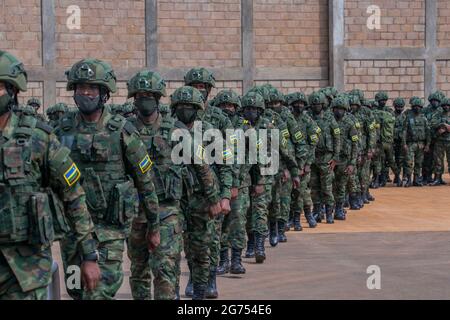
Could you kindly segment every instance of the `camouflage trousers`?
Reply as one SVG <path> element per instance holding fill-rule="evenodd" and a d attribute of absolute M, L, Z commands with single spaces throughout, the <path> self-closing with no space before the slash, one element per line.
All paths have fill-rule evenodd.
<path fill-rule="evenodd" d="M 405 165 L 406 167 L 405 158 L 405 153 L 403 147 L 403 145 L 401 141 L 395 140 L 394 143 L 394 152 L 395 162 L 398 169 L 398 174 L 401 174 L 403 168 L 403 175 L 405 172 Z"/>
<path fill-rule="evenodd" d="M 410 176 L 413 172 L 418 178 L 421 174 L 421 171 L 423 162 L 424 152 L 424 142 L 408 142 L 407 145 L 408 149 L 406 153 L 406 176 Z"/>
<path fill-rule="evenodd" d="M 0 249 L 0 300 L 47 300 L 47 286 L 51 278 L 51 269 L 52 259 L 50 249 L 40 250 L 33 254 L 29 249 L 24 251 L 28 246 L 20 246 Z"/>
<path fill-rule="evenodd" d="M 345 199 L 346 192 L 350 177 L 345 171 L 347 167 L 348 162 L 346 161 L 340 161 L 335 167 L 334 172 L 333 191 L 334 199 L 336 203 L 344 203 Z"/>
<path fill-rule="evenodd" d="M 272 184 L 268 184 L 264 186 L 264 192 L 259 194 L 250 196 L 250 212 L 251 216 L 250 220 L 252 223 L 251 230 L 249 230 L 264 236 L 268 236 L 268 227 L 269 205 L 271 203 L 272 193 Z"/>
<path fill-rule="evenodd" d="M 277 173 L 279 174 L 275 175 L 271 190 L 271 200 L 269 204 L 268 211 L 268 220 L 271 221 L 277 221 L 281 216 L 281 203 L 282 177 L 282 173 Z"/>
<path fill-rule="evenodd" d="M 434 169 L 434 155 L 435 143 L 433 139 L 431 144 L 430 142 L 429 152 L 425 153 L 424 151 L 423 156 L 423 160 L 421 165 L 422 171 L 422 175 L 426 177 L 431 175 L 433 173 Z"/>
<path fill-rule="evenodd" d="M 190 200 L 187 208 L 183 210 L 185 222 L 185 230 L 183 234 L 183 241 L 185 254 L 191 273 L 192 281 L 194 285 L 202 285 L 206 286 L 208 282 L 210 270 L 210 254 L 209 250 L 212 239 L 209 224 L 211 220 L 208 213 L 209 206 L 203 199 L 195 198 Z"/>
<path fill-rule="evenodd" d="M 361 186 L 360 178 L 362 167 L 362 163 L 357 162 L 357 164 L 354 168 L 354 172 L 350 175 L 348 177 L 348 181 L 346 187 L 346 194 L 353 193 L 359 193 L 362 191 Z"/>
<path fill-rule="evenodd" d="M 434 149 L 434 162 L 435 164 L 434 169 L 434 173 L 438 175 L 442 175 L 444 172 L 445 165 L 444 164 L 444 158 L 446 155 L 449 173 L 450 171 L 450 141 L 443 141 L 439 140 L 435 142 Z"/>
<path fill-rule="evenodd" d="M 295 212 L 301 212 L 305 208 L 312 208 L 311 191 L 309 185 L 311 175 L 308 173 L 301 177 L 299 189 L 292 189 L 291 198 L 291 202 L 290 209 L 292 214 Z"/>
<path fill-rule="evenodd" d="M 112 300 L 121 286 L 124 278 L 123 265 L 123 258 L 125 243 L 125 239 L 112 239 L 98 243 L 97 247 L 99 256 L 98 263 L 101 273 L 101 278 L 96 288 L 91 291 L 85 291 L 81 289 L 71 289 L 67 287 L 68 279 L 70 275 L 65 272 L 66 287 L 67 291 L 72 298 L 76 300 Z M 76 241 L 75 243 L 70 236 L 61 241 L 61 252 L 65 271 L 72 264 L 80 267 L 82 262 L 81 258 L 77 253 Z"/>
<path fill-rule="evenodd" d="M 280 200 L 280 211 L 279 220 L 280 220 L 286 223 L 288 222 L 289 218 L 291 203 L 291 196 L 293 188 L 292 181 L 291 177 L 286 181 L 282 181 L 281 185 Z"/>
<path fill-rule="evenodd" d="M 377 155 L 378 159 L 376 161 L 376 165 L 375 169 L 374 174 L 378 175 L 383 172 L 384 173 L 388 174 L 389 172 L 389 166 L 395 174 L 398 170 L 396 164 L 394 160 L 394 151 L 392 143 L 382 143 L 378 145 L 378 151 L 379 151 Z"/>
<path fill-rule="evenodd" d="M 246 241 L 246 227 L 247 211 L 250 205 L 249 191 L 249 187 L 239 188 L 238 198 L 231 200 L 231 212 L 226 216 L 224 218 L 222 225 L 222 230 L 221 243 L 220 248 L 225 250 L 229 248 L 229 247 L 242 250 L 244 248 Z"/>
<path fill-rule="evenodd" d="M 179 217 L 181 213 L 179 209 L 170 205 L 166 207 L 160 203 L 159 207 L 159 211 L 169 210 L 174 211 L 172 215 L 160 220 L 160 244 L 154 252 L 149 252 L 146 239 L 147 231 L 147 224 L 144 218 L 139 217 L 134 220 L 132 226 L 132 231 L 127 241 L 128 249 L 128 256 L 131 262 L 131 268 L 130 285 L 133 299 L 138 300 L 150 300 L 152 297 L 151 292 L 152 272 L 153 274 L 154 300 L 174 300 L 176 287 L 178 281 L 181 256 L 182 242 L 182 228 Z"/>
<path fill-rule="evenodd" d="M 222 225 L 224 220 L 224 216 L 225 215 L 221 214 L 214 219 L 211 219 L 208 224 L 209 232 L 211 236 L 211 240 L 209 243 L 209 250 L 210 268 L 214 269 L 218 266 L 220 250 L 221 235 L 222 229 Z"/>
<path fill-rule="evenodd" d="M 327 162 L 318 162 L 316 158 L 316 162 L 312 164 L 311 169 L 311 179 L 310 183 L 311 189 L 311 197 L 314 205 L 319 206 L 323 204 L 330 206 L 334 206 L 333 185 L 334 173 L 330 168 Z"/>
<path fill-rule="evenodd" d="M 368 192 L 369 190 L 370 179 L 371 169 L 372 160 L 370 159 L 364 158 L 362 162 L 358 165 L 358 176 L 360 187 L 360 191 L 363 192 Z"/>

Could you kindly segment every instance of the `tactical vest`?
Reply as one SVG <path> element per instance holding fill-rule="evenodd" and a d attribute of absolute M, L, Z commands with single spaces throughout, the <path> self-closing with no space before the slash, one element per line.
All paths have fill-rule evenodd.
<path fill-rule="evenodd" d="M 352 135 L 352 127 L 354 124 L 353 120 L 350 115 L 345 115 L 342 120 L 338 122 L 340 129 L 341 136 L 341 141 L 340 160 L 348 160 L 351 155 L 352 146 L 352 142 L 357 142 L 360 138 L 356 135 L 357 136 Z"/>
<path fill-rule="evenodd" d="M 379 113 L 380 127 L 380 139 L 381 143 L 392 143 L 394 138 L 394 132 L 395 116 L 391 113 L 387 111 L 382 111 Z"/>
<path fill-rule="evenodd" d="M 402 114 L 396 116 L 394 127 L 394 139 L 395 141 L 399 141 L 402 139 L 403 131 L 403 125 L 405 117 L 403 112 Z"/>
<path fill-rule="evenodd" d="M 102 221 L 112 225 L 126 226 L 138 212 L 139 197 L 132 178 L 127 175 L 125 168 L 122 134 L 123 129 L 130 135 L 135 131 L 135 127 L 124 118 L 118 115 L 113 116 L 108 120 L 107 125 L 94 133 L 77 132 L 75 114 L 61 120 L 59 136 L 61 143 L 71 150 L 71 157 L 78 167 L 81 173 L 80 181 L 86 193 L 86 202 L 93 221 Z"/>
<path fill-rule="evenodd" d="M 157 195 L 160 203 L 167 201 L 176 201 L 181 200 L 183 190 L 182 185 L 182 165 L 174 165 L 171 159 L 172 145 L 170 134 L 174 126 L 175 120 L 170 117 L 162 117 L 160 128 L 155 132 L 144 130 L 145 126 L 141 123 L 137 126 L 141 138 L 153 163 L 152 170 L 150 171 Z M 161 219 L 166 218 L 160 216 Z M 172 214 L 174 212 L 167 212 Z"/>
<path fill-rule="evenodd" d="M 321 131 L 318 142 L 316 146 L 316 154 L 321 155 L 329 153 L 333 153 L 333 136 L 334 130 L 338 130 L 338 134 L 341 131 L 337 128 L 332 128 L 331 122 L 327 118 L 325 114 L 321 117 L 314 117 L 313 120 L 315 120 Z"/>
<path fill-rule="evenodd" d="M 412 113 L 409 113 L 406 118 L 407 124 L 407 136 L 406 141 L 409 142 L 424 142 L 426 139 L 426 119 L 423 115 L 413 116 Z"/>
<path fill-rule="evenodd" d="M 50 188 L 44 188 L 39 181 L 39 177 L 33 176 L 32 167 L 32 135 L 36 126 L 49 133 L 48 129 L 34 118 L 27 116 L 22 116 L 14 129 L 11 139 L 1 144 L 0 151 L 0 245 L 7 245 L 23 243 L 31 245 L 50 245 L 53 241 L 69 231 L 69 225 L 64 215 L 63 204 Z M 44 182 L 46 177 L 42 177 Z"/>

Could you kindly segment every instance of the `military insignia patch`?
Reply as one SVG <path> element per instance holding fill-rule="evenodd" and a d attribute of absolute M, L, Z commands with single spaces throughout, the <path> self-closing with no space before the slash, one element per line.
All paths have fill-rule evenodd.
<path fill-rule="evenodd" d="M 333 131 L 334 135 L 339 135 L 340 133 L 340 129 L 339 128 L 335 128 Z"/>
<path fill-rule="evenodd" d="M 287 139 L 289 137 L 289 133 L 288 129 L 285 129 L 281 131 L 281 132 L 283 136 L 283 137 Z"/>
<path fill-rule="evenodd" d="M 249 124 L 249 121 L 245 119 L 243 120 L 243 124 Z"/>
<path fill-rule="evenodd" d="M 356 122 L 355 125 L 355 127 L 359 129 L 361 127 L 359 122 Z"/>
<path fill-rule="evenodd" d="M 146 173 L 151 167 L 153 163 L 150 158 L 148 154 L 140 161 L 139 166 L 139 167 L 142 173 Z"/>
<path fill-rule="evenodd" d="M 198 145 L 196 152 L 196 156 L 201 159 L 203 160 L 204 158 L 205 149 L 202 147 L 204 146 Z"/>
<path fill-rule="evenodd" d="M 316 143 L 318 140 L 318 136 L 315 134 L 314 134 L 310 136 L 311 141 L 314 143 Z"/>
<path fill-rule="evenodd" d="M 300 141 L 303 137 L 303 135 L 301 131 L 299 131 L 295 133 L 294 136 L 297 141 Z"/>
<path fill-rule="evenodd" d="M 351 138 L 353 142 L 357 142 L 359 139 L 357 135 L 352 136 Z"/>
<path fill-rule="evenodd" d="M 72 163 L 72 164 L 68 170 L 64 173 L 64 178 L 69 187 L 70 187 L 78 181 L 81 175 L 80 172 L 75 163 Z"/>
<path fill-rule="evenodd" d="M 226 149 L 223 153 L 223 157 L 226 161 L 227 160 L 233 157 L 231 150 L 230 149 Z"/>
<path fill-rule="evenodd" d="M 281 142 L 283 147 L 285 147 L 287 144 L 288 140 L 287 139 L 283 137 Z"/>
<path fill-rule="evenodd" d="M 321 131 L 320 127 L 317 127 L 316 132 L 318 134 L 322 133 L 321 132 Z"/>
<path fill-rule="evenodd" d="M 375 128 L 375 123 L 371 123 L 369 126 L 370 131 L 371 130 L 374 130 Z"/>

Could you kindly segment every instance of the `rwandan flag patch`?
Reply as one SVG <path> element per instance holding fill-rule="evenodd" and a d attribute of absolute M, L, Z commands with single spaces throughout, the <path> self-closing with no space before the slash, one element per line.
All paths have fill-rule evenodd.
<path fill-rule="evenodd" d="M 64 178 L 69 187 L 70 187 L 78 181 L 81 175 L 80 172 L 75 163 L 72 163 L 72 164 L 68 170 L 64 173 Z"/>
<path fill-rule="evenodd" d="M 139 166 L 142 173 L 146 173 L 151 167 L 153 163 L 150 158 L 148 154 L 140 161 Z"/>

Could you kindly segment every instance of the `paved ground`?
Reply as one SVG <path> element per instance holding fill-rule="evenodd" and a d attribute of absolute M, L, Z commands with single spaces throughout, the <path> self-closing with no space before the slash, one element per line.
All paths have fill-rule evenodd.
<path fill-rule="evenodd" d="M 219 277 L 220 299 L 450 299 L 450 186 L 443 187 L 405 188 L 388 187 L 372 191 L 377 200 L 360 211 L 350 211 L 345 222 L 338 221 L 333 225 L 320 224 L 316 229 L 305 228 L 303 232 L 288 232 L 288 242 L 273 248 L 266 244 L 267 262 L 262 265 L 256 265 L 252 259 L 243 259 L 248 273 L 242 276 L 227 275 Z M 367 268 L 372 265 L 379 266 L 381 275 L 381 290 L 371 290 L 367 289 Z M 131 299 L 128 281 L 129 271 L 129 263 L 126 259 L 126 277 L 117 299 Z M 181 283 L 183 291 L 187 280 L 186 266 L 184 262 Z M 68 297 L 64 290 L 63 299 Z M 59 254 L 54 255 L 59 259 Z"/>

